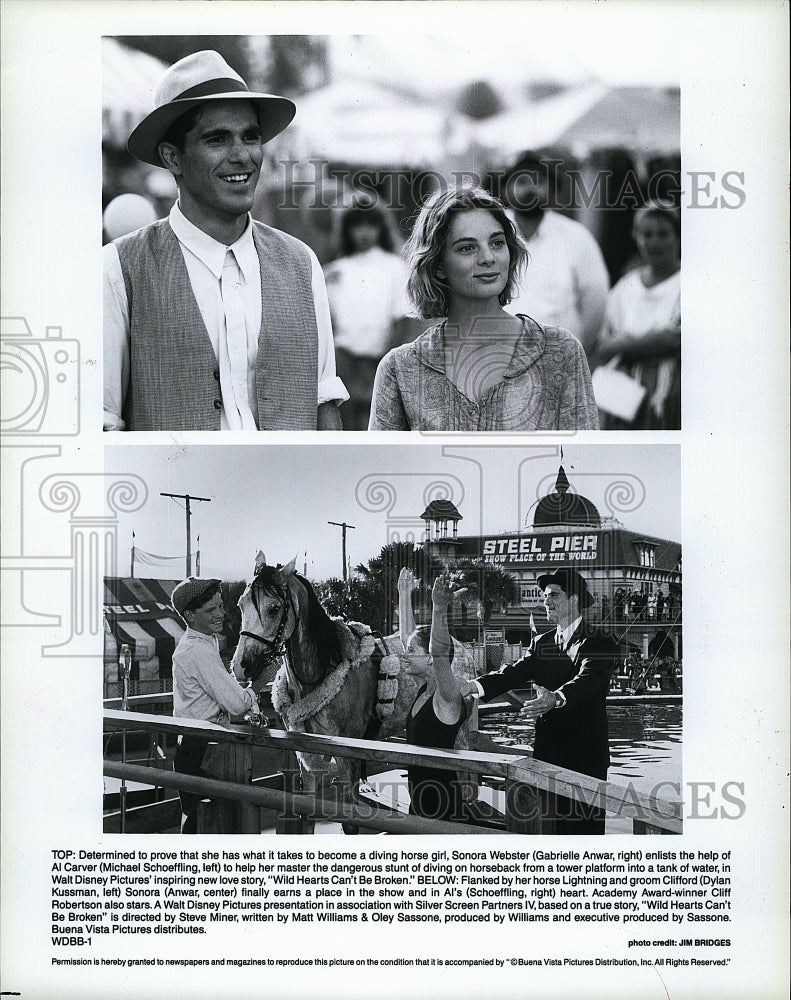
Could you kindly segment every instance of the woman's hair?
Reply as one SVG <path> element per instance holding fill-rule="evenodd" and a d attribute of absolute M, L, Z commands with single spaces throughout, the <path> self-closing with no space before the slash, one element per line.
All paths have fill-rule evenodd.
<path fill-rule="evenodd" d="M 378 230 L 378 245 L 387 252 L 394 252 L 394 245 L 388 221 L 384 211 L 375 205 L 369 206 L 354 206 L 346 210 L 342 216 L 340 230 L 340 256 L 350 256 L 355 253 L 355 246 L 352 240 L 351 231 L 354 227 L 366 224 L 376 226 Z"/>
<path fill-rule="evenodd" d="M 417 626 L 415 630 L 410 636 L 407 641 L 407 652 L 417 652 L 429 654 L 431 627 L 427 625 Z M 453 662 L 454 650 L 452 638 L 449 653 L 449 661 Z"/>
<path fill-rule="evenodd" d="M 436 274 L 444 252 L 448 234 L 453 217 L 459 213 L 482 209 L 488 211 L 502 228 L 510 255 L 509 275 L 505 287 L 499 296 L 500 305 L 505 305 L 514 297 L 518 276 L 527 265 L 527 250 L 506 213 L 502 202 L 480 188 L 448 189 L 434 195 L 422 207 L 403 253 L 410 270 L 407 288 L 418 317 L 424 319 L 443 317 L 448 313 L 448 287 Z"/>
<path fill-rule="evenodd" d="M 674 230 L 677 237 L 680 238 L 681 232 L 681 215 L 680 210 L 669 202 L 658 200 L 651 200 L 636 210 L 633 221 L 633 233 L 636 234 L 640 224 L 646 218 L 662 219 L 668 222 Z"/>

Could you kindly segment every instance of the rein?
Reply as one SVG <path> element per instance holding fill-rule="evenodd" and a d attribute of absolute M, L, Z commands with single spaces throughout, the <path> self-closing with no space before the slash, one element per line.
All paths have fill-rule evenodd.
<path fill-rule="evenodd" d="M 269 586 L 283 603 L 276 631 L 272 640 L 251 630 L 241 630 L 239 634 L 262 644 L 267 647 L 253 673 L 247 675 L 253 684 L 276 659 L 284 659 L 297 682 L 301 685 L 311 687 L 320 682 L 321 678 L 316 681 L 306 681 L 296 670 L 290 644 L 294 640 L 300 620 L 300 608 L 295 602 L 290 588 L 263 584 Z M 263 625 L 259 603 L 256 592 L 256 584 L 260 577 L 255 577 L 251 585 L 251 600 L 259 620 L 259 624 Z M 295 619 L 294 633 L 287 641 L 283 639 L 288 620 L 289 610 L 293 611 Z M 308 583 L 297 576 L 297 580 L 304 586 Z"/>
<path fill-rule="evenodd" d="M 283 600 L 283 606 L 277 628 L 273 640 L 251 631 L 241 630 L 239 634 L 252 639 L 268 647 L 264 655 L 250 679 L 254 683 L 263 671 L 272 664 L 274 660 L 286 656 L 288 651 L 283 639 L 288 618 L 289 610 L 294 605 L 290 594 L 287 590 L 281 591 L 277 589 Z M 251 598 L 261 624 L 261 615 L 255 591 L 255 579 L 251 591 Z M 298 617 L 296 608 L 294 608 L 295 616 Z"/>

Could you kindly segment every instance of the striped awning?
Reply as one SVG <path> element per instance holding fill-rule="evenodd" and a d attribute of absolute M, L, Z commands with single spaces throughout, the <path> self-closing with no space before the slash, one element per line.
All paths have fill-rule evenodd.
<path fill-rule="evenodd" d="M 172 655 L 185 628 L 170 603 L 170 594 L 178 581 L 112 577 L 105 579 L 104 612 L 109 632 L 116 648 L 106 648 L 105 659 L 117 661 L 121 645 L 126 643 L 130 646 L 133 662 L 133 680 L 141 661 L 158 661 L 158 677 L 163 678 L 172 676 Z"/>

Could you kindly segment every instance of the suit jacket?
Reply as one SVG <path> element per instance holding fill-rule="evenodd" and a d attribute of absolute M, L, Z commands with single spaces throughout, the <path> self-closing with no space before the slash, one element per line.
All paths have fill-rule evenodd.
<path fill-rule="evenodd" d="M 605 778 L 609 764 L 609 746 L 606 698 L 617 652 L 615 644 L 608 634 L 583 622 L 569 641 L 567 651 L 560 650 L 555 643 L 555 629 L 536 637 L 526 655 L 513 664 L 478 678 L 487 701 L 509 690 L 535 682 L 553 691 L 560 690 L 566 699 L 566 706 L 551 710 L 536 720 L 534 758 L 598 778 Z"/>

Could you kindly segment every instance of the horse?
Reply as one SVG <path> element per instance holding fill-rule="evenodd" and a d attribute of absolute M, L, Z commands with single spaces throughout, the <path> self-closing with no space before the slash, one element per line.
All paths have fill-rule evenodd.
<path fill-rule="evenodd" d="M 408 658 L 398 636 L 375 637 L 368 625 L 329 616 L 320 603 L 310 582 L 296 572 L 294 559 L 284 567 L 267 565 L 264 554 L 258 551 L 253 577 L 238 601 L 243 623 L 231 666 L 237 677 L 246 677 L 257 693 L 273 678 L 272 702 L 286 730 L 358 738 L 381 739 L 404 732 L 407 714 L 425 677 L 411 672 Z M 315 794 L 331 781 L 341 787 L 344 803 L 359 801 L 360 762 L 353 758 L 297 752 L 304 789 Z M 454 640 L 454 669 L 462 676 L 474 676 L 470 653 Z"/>

